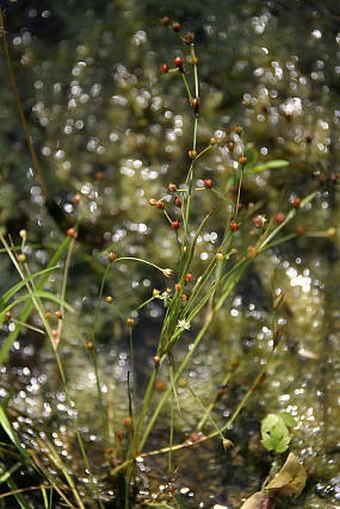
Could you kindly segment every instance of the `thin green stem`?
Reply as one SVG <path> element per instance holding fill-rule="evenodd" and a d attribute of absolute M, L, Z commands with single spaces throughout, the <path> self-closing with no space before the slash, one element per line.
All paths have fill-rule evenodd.
<path fill-rule="evenodd" d="M 2 9 L 0 7 L 0 31 L 2 36 L 4 51 L 13 92 L 26 140 L 31 157 L 41 189 L 42 195 L 46 202 L 48 198 L 48 191 L 36 152 L 32 141 L 27 122 L 22 105 L 22 103 L 18 87 L 14 72 L 11 58 L 7 38 L 6 31 L 4 25 L 4 18 Z"/>

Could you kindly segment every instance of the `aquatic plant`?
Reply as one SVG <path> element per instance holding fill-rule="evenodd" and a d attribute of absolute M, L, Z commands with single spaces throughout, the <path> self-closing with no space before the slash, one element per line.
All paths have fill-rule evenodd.
<path fill-rule="evenodd" d="M 229 418 L 218 421 L 212 413 L 238 368 L 237 362 L 232 362 L 216 397 L 206 406 L 190 387 L 201 413 L 196 429 L 183 441 L 175 443 L 176 428 L 175 415 L 179 386 L 186 370 L 235 287 L 255 258 L 266 255 L 272 247 L 297 237 L 301 232 L 293 231 L 281 236 L 284 229 L 315 196 L 314 192 L 304 197 L 298 196 L 267 218 L 261 211 L 261 203 L 253 203 L 245 207 L 241 200 L 244 181 L 251 175 L 288 166 L 285 160 L 258 162 L 258 151 L 246 139 L 244 129 L 239 125 L 206 134 L 200 131 L 201 109 L 205 99 L 200 94 L 199 65 L 194 33 L 182 34 L 180 24 L 164 17 L 163 24 L 180 37 L 186 52 L 175 57 L 173 63 L 161 63 L 160 70 L 165 79 L 181 78 L 192 115 L 192 139 L 186 155 L 186 166 L 181 183 L 168 182 L 162 195 L 149 197 L 148 206 L 164 220 L 174 255 L 171 267 L 161 265 L 162 253 L 156 253 L 152 260 L 119 252 L 117 242 L 106 247 L 96 255 L 103 273 L 99 286 L 98 304 L 94 312 L 90 334 L 82 338 L 79 347 L 87 350 L 95 371 L 100 424 L 103 465 L 99 476 L 95 472 L 99 467 L 93 463 L 79 421 L 81 417 L 71 394 L 63 357 L 63 326 L 71 319 L 75 309 L 67 301 L 69 273 L 81 226 L 88 211 L 82 205 L 78 194 L 74 194 L 73 202 L 80 210 L 77 221 L 65 231 L 63 242 L 58 246 L 44 270 L 32 273 L 25 253 L 27 248 L 27 232 L 21 231 L 21 245 L 15 245 L 5 231 L 0 232 L 5 255 L 10 259 L 20 280 L 1 297 L 0 324 L 10 323 L 7 337 L 0 350 L 0 361 L 4 362 L 22 327 L 27 327 L 48 338 L 60 376 L 85 474 L 81 483 L 77 478 L 77 465 L 70 474 L 70 466 L 57 451 L 45 429 L 34 434 L 37 450 L 28 450 L 22 445 L 21 430 L 13 427 L 9 419 L 10 396 L 2 407 L 0 421 L 7 438 L 4 448 L 15 460 L 12 470 L 7 470 L 3 479 L 21 507 L 28 507 L 12 477 L 12 473 L 23 466 L 40 478 L 39 490 L 45 508 L 52 507 L 56 495 L 69 507 L 105 506 L 107 502 L 126 509 L 134 504 L 137 496 L 139 468 L 147 458 L 163 454 L 168 454 L 168 483 L 160 493 L 141 501 L 148 507 L 183 507 L 171 479 L 174 473 L 173 455 L 177 451 L 189 449 L 217 436 L 226 451 L 232 446 L 229 430 L 254 393 L 265 381 L 269 365 L 280 342 L 281 332 L 278 324 L 274 323 L 266 361 L 257 367 L 257 372 L 244 395 Z M 97 329 L 103 302 L 115 306 L 115 298 L 104 293 L 107 283 L 118 268 L 134 264 L 156 271 L 155 284 L 147 299 L 125 313 L 124 319 L 130 344 L 130 367 L 128 372 L 123 432 L 110 416 L 109 399 L 103 386 L 99 360 Z M 152 359 L 148 383 L 141 397 L 136 378 L 134 332 L 140 312 L 152 303 L 163 305 L 162 325 Z M 214 240 L 208 256 L 203 260 L 198 257 L 198 241 L 215 215 L 224 227 Z M 168 445 L 151 451 L 148 442 L 164 409 L 170 413 Z M 221 151 L 225 169 L 223 176 L 214 176 L 214 169 L 201 164 L 211 152 Z M 62 272 L 60 293 L 55 293 L 46 289 L 49 274 L 55 271 Z M 113 489 L 113 495 L 101 494 L 102 477 Z M 15 94 L 25 132 L 27 127 L 19 95 Z M 34 160 L 38 161 L 28 132 L 26 136 Z M 183 339 L 190 334 L 190 348 L 182 348 Z M 43 189 L 44 176 L 36 167 L 38 180 Z M 38 316 L 39 327 L 30 323 L 30 315 Z M 281 296 L 271 303 L 274 310 L 282 300 Z M 8 65 L 11 70 L 10 53 L 5 49 Z M 170 381 L 161 387 L 161 375 Z M 49 301 L 57 307 L 53 314 L 50 310 Z M 10 70 L 12 85 L 16 87 L 14 75 Z M 21 426 L 27 431 L 28 424 L 22 419 Z"/>

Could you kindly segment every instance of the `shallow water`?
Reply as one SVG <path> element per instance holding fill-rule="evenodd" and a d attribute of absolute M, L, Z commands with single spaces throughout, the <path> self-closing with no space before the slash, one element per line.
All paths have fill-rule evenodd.
<path fill-rule="evenodd" d="M 336 237 L 327 235 L 327 229 L 337 226 L 336 166 L 339 162 L 338 59 L 340 36 L 338 28 L 339 15 L 331 2 L 293 3 L 287 7 L 278 2 L 195 2 L 195 6 L 179 0 L 167 4 L 150 1 L 87 2 L 80 4 L 69 0 L 67 10 L 62 2 L 30 3 L 7 1 L 7 19 L 11 52 L 25 111 L 42 166 L 46 192 L 30 161 L 7 76 L 2 72 L 0 83 L 3 105 L 1 112 L 2 157 L 0 220 L 19 244 L 18 231 L 26 227 L 29 240 L 26 253 L 33 271 L 43 268 L 68 228 L 84 212 L 68 281 L 67 300 L 77 312 L 65 315 L 61 350 L 79 423 L 91 453 L 104 499 L 113 504 L 109 481 L 102 473 L 108 462 L 104 459 L 94 367 L 85 345 L 95 332 L 101 384 L 110 412 L 111 440 L 117 448 L 116 433 L 127 413 L 127 374 L 131 367 L 125 318 L 155 289 L 165 285 L 151 270 L 130 263 L 110 272 L 104 291 L 115 303 L 102 302 L 94 331 L 98 292 L 106 261 L 102 251 L 109 245 L 123 253 L 158 261 L 162 267 L 173 266 L 175 244 L 162 219 L 147 203 L 149 198 L 161 196 L 168 181 L 183 182 L 187 166 L 186 154 L 192 135 L 192 115 L 179 79 L 159 73 L 159 65 L 186 51 L 174 34 L 158 24 L 164 14 L 181 20 L 186 29 L 197 32 L 202 104 L 199 144 L 203 148 L 211 136 L 230 126 L 244 125 L 247 141 L 255 143 L 263 160 L 280 157 L 289 161 L 289 168 L 247 177 L 242 194 L 246 215 L 254 203 L 261 203 L 261 212 L 270 217 L 296 196 L 303 197 L 315 189 L 319 192 L 312 205 L 301 213 L 292 228 L 303 225 L 305 234 L 256 259 L 223 310 L 219 313 L 206 341 L 185 373 L 178 392 L 179 404 L 175 422 L 175 442 L 183 442 L 195 429 L 204 407 L 213 399 L 234 358 L 241 361 L 212 417 L 221 424 L 231 415 L 270 353 L 276 323 L 283 330 L 283 339 L 269 368 L 267 382 L 256 392 L 229 432 L 235 447 L 225 453 L 216 439 L 174 455 L 173 469 L 177 491 L 195 507 L 238 508 L 243 498 L 260 488 L 275 458 L 262 450 L 259 439 L 260 420 L 269 412 L 289 411 L 298 419 L 291 446 L 310 474 L 307 488 L 297 501 L 289 501 L 289 507 L 334 509 L 340 501 L 337 390 L 340 375 L 336 357 L 339 329 L 337 278 L 339 271 Z M 28 447 L 38 448 L 47 434 L 65 460 L 83 475 L 70 420 L 75 410 L 67 405 L 51 348 L 39 335 L 24 329 L 13 346 L 9 363 L 1 367 L 1 398 L 11 395 L 12 420 L 21 420 L 22 438 Z M 163 309 L 152 304 L 139 314 L 134 336 L 138 388 L 144 388 L 149 375 Z M 140 463 L 141 502 L 168 482 L 167 456 L 160 455 Z M 203 266 L 222 234 L 228 209 L 220 203 L 206 233 L 200 236 L 193 271 Z M 226 187 L 231 171 L 225 149 L 216 149 L 198 165 L 198 179 L 211 175 L 220 188 Z M 169 417 L 166 411 L 146 449 L 157 449 L 168 444 Z M 7 279 L 0 283 L 3 290 L 17 281 L 5 255 L 0 262 Z M 199 219 L 201 211 L 217 204 L 203 193 L 193 214 Z M 176 353 L 176 362 L 190 346 L 192 330 Z M 284 304 L 273 314 L 271 300 L 284 292 Z M 59 292 L 60 275 L 50 276 L 47 288 Z M 162 384 L 169 384 L 165 367 L 160 376 Z M 72 202 L 75 192 L 82 196 L 79 207 Z M 240 247 L 250 242 L 246 235 L 237 239 Z M 3 339 L 14 324 L 5 324 Z M 36 316 L 32 324 L 42 327 Z M 45 457 L 49 469 L 55 468 Z"/>

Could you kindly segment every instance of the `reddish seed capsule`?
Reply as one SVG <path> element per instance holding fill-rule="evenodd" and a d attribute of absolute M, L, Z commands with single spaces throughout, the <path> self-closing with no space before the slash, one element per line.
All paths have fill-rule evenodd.
<path fill-rule="evenodd" d="M 309 145 L 313 140 L 313 135 L 310 133 L 309 132 L 306 136 L 306 141 Z"/>
<path fill-rule="evenodd" d="M 178 293 L 179 292 L 182 290 L 182 285 L 178 283 L 175 285 L 175 289 Z"/>
<path fill-rule="evenodd" d="M 62 312 L 59 310 L 58 309 L 55 313 L 56 318 L 61 319 L 62 319 Z"/>
<path fill-rule="evenodd" d="M 300 207 L 301 203 L 301 198 L 297 197 L 295 197 L 293 201 L 293 206 L 297 208 Z"/>
<path fill-rule="evenodd" d="M 188 284 L 189 283 L 193 281 L 193 275 L 191 273 L 187 273 L 185 276 L 185 280 Z"/>
<path fill-rule="evenodd" d="M 183 68 L 183 62 L 184 64 L 183 58 L 178 56 L 174 60 L 174 64 L 178 69 Z"/>
<path fill-rule="evenodd" d="M 11 319 L 11 312 L 9 311 L 7 311 L 5 315 L 6 319 L 9 320 Z"/>
<path fill-rule="evenodd" d="M 188 300 L 189 296 L 187 293 L 184 293 L 182 296 L 182 301 L 185 302 Z"/>
<path fill-rule="evenodd" d="M 235 232 L 239 229 L 240 225 L 241 224 L 234 222 L 236 221 L 233 221 L 231 222 L 229 227 L 230 231 Z"/>
<path fill-rule="evenodd" d="M 96 172 L 95 176 L 96 180 L 101 180 L 103 179 L 105 175 L 104 176 L 104 172 L 100 171 Z"/>
<path fill-rule="evenodd" d="M 164 74 L 168 73 L 169 69 L 169 68 L 168 64 L 164 63 L 160 65 L 160 71 Z"/>
<path fill-rule="evenodd" d="M 305 233 L 305 227 L 302 225 L 298 225 L 296 228 L 296 233 L 300 235 L 304 235 Z"/>
<path fill-rule="evenodd" d="M 274 219 L 275 223 L 279 225 L 283 223 L 285 221 L 286 217 L 284 213 L 283 212 L 279 212 L 275 215 Z"/>
<path fill-rule="evenodd" d="M 166 389 L 166 385 L 165 381 L 161 380 L 158 380 L 155 385 L 155 388 L 157 392 L 162 392 Z"/>
<path fill-rule="evenodd" d="M 164 208 L 164 204 L 161 200 L 157 200 L 155 204 L 157 208 L 159 208 L 161 210 L 165 209 Z"/>
<path fill-rule="evenodd" d="M 173 22 L 171 27 L 174 32 L 179 32 L 181 27 L 180 23 L 178 22 Z"/>
<path fill-rule="evenodd" d="M 245 156 L 241 156 L 239 160 L 239 163 L 243 166 L 245 166 L 247 162 L 247 158 Z"/>
<path fill-rule="evenodd" d="M 167 491 L 170 493 L 174 493 L 176 490 L 176 486 L 172 483 L 168 483 L 167 487 Z"/>
<path fill-rule="evenodd" d="M 68 228 L 66 232 L 66 235 L 71 238 L 75 238 L 77 237 L 77 233 L 75 229 L 73 228 Z"/>
<path fill-rule="evenodd" d="M 74 205 L 78 205 L 80 203 L 81 197 L 79 193 L 78 193 L 74 195 L 72 199 L 72 201 Z"/>
<path fill-rule="evenodd" d="M 206 188 L 210 188 L 208 189 L 212 188 L 213 184 L 213 182 L 211 178 L 206 178 L 202 181 L 204 182 L 204 187 Z"/>
<path fill-rule="evenodd" d="M 179 229 L 180 225 L 180 221 L 179 220 L 175 220 L 173 221 L 172 221 L 171 225 L 174 230 L 175 230 Z"/>
<path fill-rule="evenodd" d="M 177 195 L 174 200 L 174 202 L 175 206 L 180 208 L 182 204 L 182 201 Z"/>

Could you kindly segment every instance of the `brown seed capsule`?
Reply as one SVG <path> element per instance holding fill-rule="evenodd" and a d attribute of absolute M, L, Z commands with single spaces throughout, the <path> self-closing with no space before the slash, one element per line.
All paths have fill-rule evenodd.
<path fill-rule="evenodd" d="M 245 166 L 247 162 L 247 160 L 246 156 L 241 156 L 239 159 L 239 163 L 243 166 Z"/>
<path fill-rule="evenodd" d="M 123 423 L 124 427 L 129 428 L 131 428 L 133 423 L 131 416 L 128 416 L 123 419 Z"/>
<path fill-rule="evenodd" d="M 172 30 L 175 32 L 179 32 L 181 27 L 180 23 L 178 22 L 173 22 L 171 26 Z"/>
<path fill-rule="evenodd" d="M 217 144 L 218 142 L 218 141 L 215 137 L 211 137 L 213 138 L 210 138 L 210 144 L 213 145 Z"/>
<path fill-rule="evenodd" d="M 156 368 L 159 367 L 161 359 L 159 359 L 161 358 L 157 355 L 153 357 L 153 361 Z"/>
<path fill-rule="evenodd" d="M 229 226 L 230 231 L 235 232 L 240 229 L 240 224 L 234 221 L 232 221 Z"/>
<path fill-rule="evenodd" d="M 164 392 L 164 391 L 166 388 L 166 384 L 164 380 L 158 380 L 155 385 L 155 388 L 157 392 Z"/>
<path fill-rule="evenodd" d="M 205 188 L 209 188 L 209 189 L 213 187 L 213 182 L 211 178 L 206 178 L 203 180 L 204 186 Z"/>
<path fill-rule="evenodd" d="M 86 344 L 86 346 L 87 350 L 92 351 L 94 348 L 94 344 L 92 340 L 88 340 Z"/>
<path fill-rule="evenodd" d="M 308 144 L 312 143 L 313 139 L 313 135 L 310 133 L 309 132 L 306 136 L 306 141 Z"/>
<path fill-rule="evenodd" d="M 174 230 L 178 230 L 180 226 L 180 222 L 179 220 L 176 220 L 172 221 L 171 225 Z"/>
<path fill-rule="evenodd" d="M 124 431 L 120 430 L 118 430 L 115 432 L 115 436 L 116 436 L 118 440 L 123 440 L 125 436 L 125 435 Z"/>
<path fill-rule="evenodd" d="M 189 150 L 188 153 L 188 157 L 191 159 L 195 159 L 197 156 L 197 151 L 195 150 Z"/>
<path fill-rule="evenodd" d="M 167 484 L 167 489 L 168 493 L 174 493 L 176 490 L 176 486 L 175 484 L 170 482 L 170 483 Z"/>
<path fill-rule="evenodd" d="M 279 212 L 275 214 L 274 219 L 275 223 L 279 225 L 283 223 L 285 220 L 286 219 L 286 215 L 282 212 Z"/>
<path fill-rule="evenodd" d="M 5 315 L 6 319 L 6 320 L 10 320 L 11 318 L 11 312 L 9 311 L 7 311 Z"/>
<path fill-rule="evenodd" d="M 176 184 L 174 183 L 169 183 L 167 187 L 168 191 L 172 193 L 177 191 L 177 187 L 178 188 Z"/>
<path fill-rule="evenodd" d="M 161 18 L 161 23 L 165 26 L 169 25 L 170 21 L 171 21 L 169 17 L 167 16 L 165 16 Z"/>
<path fill-rule="evenodd" d="M 131 328 L 134 326 L 134 319 L 130 317 L 126 319 L 126 325 Z"/>
<path fill-rule="evenodd" d="M 117 253 L 113 251 L 110 251 L 107 256 L 109 262 L 112 263 L 117 259 Z"/>
<path fill-rule="evenodd" d="M 195 39 L 195 34 L 191 32 L 190 32 L 186 34 L 185 34 L 182 39 L 184 43 L 189 44 L 187 45 L 192 45 L 194 43 Z"/>
<path fill-rule="evenodd" d="M 105 298 L 105 302 L 106 302 L 110 304 L 113 302 L 113 298 L 112 296 L 108 296 Z"/>
<path fill-rule="evenodd" d="M 196 114 L 199 112 L 199 108 L 200 108 L 201 101 L 199 97 L 195 97 L 191 99 L 190 102 L 191 107 L 192 107 Z"/>
<path fill-rule="evenodd" d="M 72 201 L 74 205 L 76 205 L 80 203 L 81 197 L 79 193 L 76 194 L 72 197 Z"/>
<path fill-rule="evenodd" d="M 182 285 L 178 283 L 175 285 L 175 289 L 178 293 L 179 292 L 182 290 Z"/>
<path fill-rule="evenodd" d="M 96 181 L 97 180 L 103 180 L 103 179 L 105 175 L 103 171 L 97 171 L 95 174 Z"/>
<path fill-rule="evenodd" d="M 174 200 L 174 202 L 175 206 L 180 208 L 182 205 L 182 201 L 177 195 Z"/>
<path fill-rule="evenodd" d="M 186 293 L 183 293 L 182 297 L 182 301 L 184 302 L 188 302 L 187 301 L 189 297 L 190 296 Z"/>
<path fill-rule="evenodd" d="M 303 225 L 299 225 L 295 228 L 297 229 L 295 230 L 298 235 L 304 235 L 306 230 L 305 231 L 305 227 Z"/>
<path fill-rule="evenodd" d="M 58 309 L 55 313 L 56 318 L 61 319 L 62 319 L 62 312 L 59 310 Z"/>
<path fill-rule="evenodd" d="M 242 126 L 238 125 L 239 126 L 236 126 L 234 130 L 236 134 L 237 133 L 239 135 L 241 134 L 243 130 Z"/>
<path fill-rule="evenodd" d="M 250 246 L 247 248 L 247 252 L 246 257 L 252 259 L 250 258 L 254 258 L 258 255 L 258 251 L 254 246 Z"/>
<path fill-rule="evenodd" d="M 265 217 L 261 215 L 256 215 L 252 220 L 252 225 L 256 228 L 260 228 L 264 227 L 266 220 L 266 218 Z"/>
<path fill-rule="evenodd" d="M 48 310 L 45 314 L 45 318 L 49 319 L 50 318 L 52 317 L 52 313 L 49 311 Z"/>
<path fill-rule="evenodd" d="M 301 198 L 297 197 L 295 197 L 293 201 L 293 206 L 297 208 L 300 207 L 301 203 L 302 199 L 301 201 Z"/>

